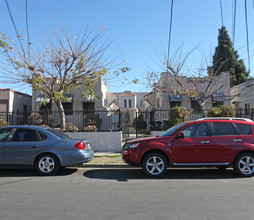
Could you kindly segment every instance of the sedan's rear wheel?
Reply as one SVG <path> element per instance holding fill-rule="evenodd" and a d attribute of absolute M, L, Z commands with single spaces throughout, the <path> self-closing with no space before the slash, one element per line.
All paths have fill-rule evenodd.
<path fill-rule="evenodd" d="M 161 176 L 161 175 L 165 174 L 165 173 L 167 169 L 167 162 L 165 158 L 162 154 L 158 153 L 149 153 L 144 159 L 142 165 L 143 169 L 147 175 L 155 177 L 157 176 Z"/>
<path fill-rule="evenodd" d="M 234 163 L 234 168 L 237 173 L 242 176 L 246 177 L 250 177 L 254 175 L 254 155 L 249 153 L 242 153 L 244 154 L 240 154 L 236 159 Z"/>
<path fill-rule="evenodd" d="M 60 168 L 60 164 L 58 159 L 55 155 L 51 154 L 45 154 L 41 155 L 37 158 L 35 163 L 35 167 L 38 173 L 40 173 L 42 175 L 52 175 L 56 173 L 59 169 Z"/>

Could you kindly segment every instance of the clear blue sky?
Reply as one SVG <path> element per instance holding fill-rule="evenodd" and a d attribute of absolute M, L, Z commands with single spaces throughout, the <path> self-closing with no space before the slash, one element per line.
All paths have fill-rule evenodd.
<path fill-rule="evenodd" d="M 109 51 L 113 57 L 119 56 L 119 62 L 126 60 L 127 65 L 132 70 L 125 75 L 130 80 L 138 78 L 141 84 L 133 85 L 122 86 L 120 82 L 110 83 L 109 92 L 120 92 L 126 90 L 132 90 L 133 92 L 150 91 L 152 90 L 143 85 L 146 71 L 152 70 L 157 72 L 161 72 L 161 68 L 157 65 L 157 61 L 154 48 L 159 47 L 167 52 L 171 0 L 130 0 L 126 1 L 112 0 L 28 0 L 28 12 L 30 36 L 30 40 L 34 47 L 40 47 L 40 36 L 42 31 L 46 32 L 49 31 L 50 16 L 64 23 L 68 31 L 72 32 L 82 30 L 89 24 L 96 27 L 103 26 L 108 26 L 107 36 L 115 39 L 111 49 Z M 220 0 L 174 0 L 173 20 L 171 44 L 171 56 L 176 49 L 183 44 L 183 52 L 187 53 L 196 46 L 199 46 L 190 56 L 187 64 L 190 68 L 194 68 L 199 65 L 203 55 L 209 56 L 210 53 L 214 54 L 214 50 L 217 45 L 218 30 L 222 24 L 220 6 Z M 235 49 L 241 48 L 238 53 L 245 63 L 248 70 L 248 62 L 247 57 L 244 0 L 237 0 L 237 6 L 235 43 L 234 45 Z M 26 34 L 25 9 L 25 0 L 8 0 L 17 28 Z M 250 52 L 251 76 L 254 76 L 254 0 L 247 0 L 248 6 L 248 17 Z M 4 32 L 15 39 L 15 33 L 4 0 L 0 0 L 0 31 Z M 223 20 L 231 38 L 233 30 L 232 4 L 233 0 L 222 0 L 223 14 Z M 15 85 L 0 85 L 0 88 L 11 88 L 25 92 L 30 93 L 29 88 L 20 88 Z"/>

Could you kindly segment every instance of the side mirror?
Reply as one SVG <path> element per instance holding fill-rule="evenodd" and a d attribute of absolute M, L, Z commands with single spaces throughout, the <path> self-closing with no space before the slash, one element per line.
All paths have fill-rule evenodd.
<path fill-rule="evenodd" d="M 182 138 L 180 139 L 185 138 L 185 136 L 183 132 L 181 132 L 176 135 L 176 139 L 179 139 Z"/>

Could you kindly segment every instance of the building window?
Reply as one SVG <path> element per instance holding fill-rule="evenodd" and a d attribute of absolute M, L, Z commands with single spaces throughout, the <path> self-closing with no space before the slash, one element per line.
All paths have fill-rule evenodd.
<path fill-rule="evenodd" d="M 94 114 L 95 108 L 95 102 L 84 102 L 83 105 L 83 109 L 85 113 L 87 113 Z"/>
<path fill-rule="evenodd" d="M 128 107 L 127 106 L 127 100 L 124 100 L 124 108 Z"/>
<path fill-rule="evenodd" d="M 42 112 L 50 112 L 51 110 L 51 103 L 46 103 L 45 105 L 43 104 L 40 105 L 39 111 Z"/>
<path fill-rule="evenodd" d="M 198 113 L 202 112 L 200 106 L 196 100 L 191 100 L 191 108 L 195 111 L 193 112 Z"/>
<path fill-rule="evenodd" d="M 143 100 L 140 100 L 140 106 L 143 104 Z"/>
<path fill-rule="evenodd" d="M 72 102 L 70 103 L 62 103 L 64 110 L 65 114 L 68 115 L 72 115 L 73 113 L 73 106 Z"/>
<path fill-rule="evenodd" d="M 222 101 L 218 101 L 213 103 L 212 102 L 212 107 L 218 107 L 224 105 L 224 102 Z"/>
<path fill-rule="evenodd" d="M 173 95 L 169 96 L 170 106 L 170 108 L 172 108 L 176 106 L 181 106 L 181 102 L 183 102 L 183 95 L 177 94 L 178 95 Z"/>
<path fill-rule="evenodd" d="M 24 105 L 23 108 L 23 113 L 27 113 L 27 105 Z"/>
<path fill-rule="evenodd" d="M 129 107 L 133 107 L 131 105 L 131 100 L 129 100 Z"/>
<path fill-rule="evenodd" d="M 181 101 L 171 101 L 170 104 L 170 108 L 172 108 L 176 106 L 181 106 Z"/>

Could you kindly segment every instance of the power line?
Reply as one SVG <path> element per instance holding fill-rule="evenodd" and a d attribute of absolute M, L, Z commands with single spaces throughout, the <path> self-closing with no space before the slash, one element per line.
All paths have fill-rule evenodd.
<path fill-rule="evenodd" d="M 27 32 L 28 44 L 28 57 L 30 61 L 30 42 L 29 33 L 28 18 L 28 2 L 29 1 L 25 0 L 26 4 L 26 28 Z"/>
<path fill-rule="evenodd" d="M 6 5 L 11 19 L 13 25 L 18 39 L 24 55 L 25 57 L 25 52 L 23 46 L 21 42 L 20 37 L 17 30 L 13 17 L 11 11 L 7 0 L 5 0 Z"/>
<path fill-rule="evenodd" d="M 246 28 L 247 43 L 247 48 L 248 58 L 249 72 L 250 70 L 250 59 L 249 48 L 249 44 L 248 29 L 248 23 L 247 8 L 247 1 L 245 0 L 245 14 Z"/>
<path fill-rule="evenodd" d="M 168 60 L 169 61 L 170 46 L 171 42 L 171 38 L 172 26 L 173 12 L 173 0 L 171 0 L 171 11 L 170 22 L 169 35 L 168 50 L 168 58 L 167 56 Z"/>
<path fill-rule="evenodd" d="M 235 0 L 234 3 L 234 11 L 233 26 L 233 48 L 234 46 L 235 38 L 235 34 L 236 20 L 236 10 L 237 0 Z"/>
<path fill-rule="evenodd" d="M 222 26 L 224 26 L 223 15 L 222 1 L 220 0 L 220 8 L 221 14 Z"/>

